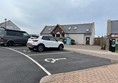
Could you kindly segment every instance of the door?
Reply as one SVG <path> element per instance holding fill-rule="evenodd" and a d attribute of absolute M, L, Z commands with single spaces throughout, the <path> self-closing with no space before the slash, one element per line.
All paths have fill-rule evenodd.
<path fill-rule="evenodd" d="M 90 37 L 86 37 L 86 45 L 90 45 Z"/>
<path fill-rule="evenodd" d="M 43 42 L 45 46 L 45 47 L 49 48 L 53 47 L 51 48 L 58 47 L 58 42 L 54 37 L 48 36 L 43 36 L 43 38 L 42 36 Z"/>
<path fill-rule="evenodd" d="M 57 40 L 53 37 L 49 37 L 50 39 L 50 47 L 57 48 L 59 45 Z"/>
<path fill-rule="evenodd" d="M 23 31 L 23 36 L 22 43 L 25 44 L 26 44 L 28 40 L 30 37 L 28 33 L 24 32 Z"/>

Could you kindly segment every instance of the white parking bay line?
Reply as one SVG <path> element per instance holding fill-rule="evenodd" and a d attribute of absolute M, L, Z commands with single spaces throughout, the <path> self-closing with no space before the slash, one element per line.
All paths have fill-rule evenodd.
<path fill-rule="evenodd" d="M 17 50 L 29 50 L 27 48 L 21 47 L 9 47 L 9 48 Z"/>
<path fill-rule="evenodd" d="M 57 52 L 55 53 L 42 53 L 38 54 L 40 53 L 36 54 L 28 54 L 29 56 L 33 56 L 46 55 L 52 55 L 56 54 L 54 55 L 59 54 L 69 54 L 74 52 Z"/>
<path fill-rule="evenodd" d="M 5 48 L 10 50 L 16 52 L 22 55 L 23 55 L 29 59 L 33 62 L 44 71 L 47 75 L 51 75 L 52 74 L 48 71 L 40 64 L 32 58 L 29 56 L 19 51 L 15 50 L 11 48 Z"/>

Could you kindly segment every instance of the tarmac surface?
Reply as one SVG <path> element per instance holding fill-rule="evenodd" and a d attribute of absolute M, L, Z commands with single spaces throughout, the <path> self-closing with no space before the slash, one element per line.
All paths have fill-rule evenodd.
<path fill-rule="evenodd" d="M 39 83 L 39 82 L 42 77 L 47 75 L 46 73 L 31 61 L 22 55 L 18 53 L 11 51 L 7 49 L 3 48 L 0 47 L 0 83 Z"/>
<path fill-rule="evenodd" d="M 110 61 L 115 63 L 117 64 L 105 65 L 103 66 L 90 68 L 76 71 L 73 71 L 65 73 L 54 74 L 50 76 L 46 76 L 41 79 L 40 83 L 118 83 L 118 74 L 117 76 L 118 70 L 118 55 L 117 53 L 113 53 L 108 51 L 104 51 L 99 49 L 101 47 L 95 46 L 88 46 L 77 45 L 73 46 L 66 46 L 66 48 L 64 49 L 71 51 L 71 52 L 75 52 L 85 54 L 87 54 L 91 56 L 94 56 L 102 58 L 112 60 Z M 94 51 L 93 49 L 94 47 Z"/>
<path fill-rule="evenodd" d="M 60 73 L 64 73 L 74 71 L 85 69 L 102 66 L 104 65 L 108 65 L 114 63 L 109 59 L 100 58 L 93 56 L 87 55 L 75 52 L 66 51 L 60 51 L 52 49 L 51 50 L 47 50 L 44 52 L 38 53 L 40 52 L 33 52 L 29 51 L 27 47 L 24 47 L 21 46 L 17 47 L 5 47 L 7 48 L 0 47 L 0 66 L 0 82 L 3 83 L 39 83 L 39 82 L 43 76 L 50 75 L 43 69 L 42 68 L 42 67 L 45 68 L 51 75 Z M 41 67 L 39 66 L 31 60 L 29 60 L 32 59 L 40 65 L 43 66 Z M 24 56 L 24 55 L 28 55 L 27 56 L 29 57 Z M 27 58 L 30 57 L 30 58 L 31 59 Z M 14 50 L 9 50 L 12 49 Z"/>

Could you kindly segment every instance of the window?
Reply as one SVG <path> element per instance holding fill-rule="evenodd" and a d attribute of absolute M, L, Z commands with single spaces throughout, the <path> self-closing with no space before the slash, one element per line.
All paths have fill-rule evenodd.
<path fill-rule="evenodd" d="M 29 37 L 29 36 L 25 31 L 23 34 L 24 37 Z"/>
<path fill-rule="evenodd" d="M 91 30 L 87 29 L 86 28 L 86 32 L 89 32 Z"/>
<path fill-rule="evenodd" d="M 67 28 L 70 30 L 71 28 L 72 27 Z"/>
<path fill-rule="evenodd" d="M 33 34 L 29 36 L 32 37 L 38 38 L 39 36 L 40 35 Z"/>
<path fill-rule="evenodd" d="M 13 31 L 9 31 L 8 29 L 7 34 L 9 36 L 16 36 L 16 33 Z"/>
<path fill-rule="evenodd" d="M 7 35 L 10 36 L 18 36 L 23 37 L 23 32 L 17 31 L 7 30 Z"/>
<path fill-rule="evenodd" d="M 56 34 L 56 37 L 60 37 L 60 34 Z"/>
<path fill-rule="evenodd" d="M 74 27 L 74 29 L 77 29 L 77 27 Z"/>
<path fill-rule="evenodd" d="M 23 37 L 23 33 L 21 32 L 15 32 L 16 35 L 14 36 L 18 36 Z"/>
<path fill-rule="evenodd" d="M 47 29 L 50 30 L 51 30 L 51 28 Z"/>
<path fill-rule="evenodd" d="M 50 36 L 50 41 L 57 41 L 55 38 L 51 37 Z"/>
<path fill-rule="evenodd" d="M 48 36 L 43 36 L 42 39 L 45 40 L 50 40 Z"/>

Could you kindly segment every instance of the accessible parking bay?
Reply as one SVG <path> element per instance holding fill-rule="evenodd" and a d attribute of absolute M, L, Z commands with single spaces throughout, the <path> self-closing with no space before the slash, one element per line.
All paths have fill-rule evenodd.
<path fill-rule="evenodd" d="M 86 55 L 74 52 L 67 51 L 63 51 L 53 50 L 55 49 L 51 50 L 47 50 L 43 52 L 33 52 L 29 51 L 27 47 L 12 47 L 12 49 L 14 49 L 26 54 L 35 60 L 39 63 L 45 68 L 52 74 L 61 73 L 73 71 L 85 69 L 95 67 L 101 66 L 105 65 L 112 64 L 111 61 L 112 60 L 106 59 L 101 58 L 88 55 Z"/>

